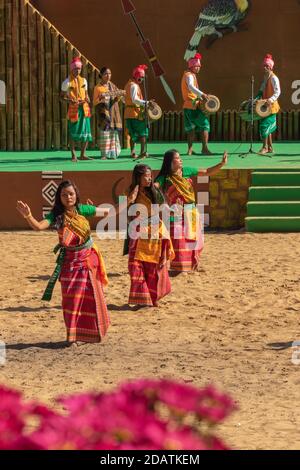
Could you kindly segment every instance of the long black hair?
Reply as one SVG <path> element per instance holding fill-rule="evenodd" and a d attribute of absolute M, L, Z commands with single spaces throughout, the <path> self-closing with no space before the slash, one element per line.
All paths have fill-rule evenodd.
<path fill-rule="evenodd" d="M 65 208 L 62 203 L 61 200 L 61 194 L 63 190 L 64 189 L 71 186 L 73 187 L 76 194 L 76 201 L 75 206 L 77 210 L 80 202 L 80 198 L 79 191 L 75 183 L 70 180 L 63 180 L 58 187 L 55 197 L 55 202 L 51 212 L 53 214 L 54 218 L 53 226 L 58 229 L 62 227 L 64 222 L 64 216 Z"/>
<path fill-rule="evenodd" d="M 132 175 L 132 180 L 131 184 L 129 188 L 129 193 L 131 193 L 137 185 L 140 185 L 141 179 L 142 176 L 149 170 L 150 170 L 152 174 L 152 169 L 147 165 L 143 164 L 139 164 L 134 167 Z M 151 186 L 144 188 L 146 194 L 149 198 L 151 200 L 152 204 L 159 204 L 162 202 L 161 199 L 161 195 L 160 193 L 154 185 L 153 183 L 153 179 L 152 178 L 151 185 Z"/>
<path fill-rule="evenodd" d="M 170 149 L 172 150 L 168 150 L 164 155 L 163 163 L 160 171 L 156 178 L 157 180 L 157 178 L 163 176 L 165 180 L 167 177 L 172 175 L 172 165 L 175 155 L 179 153 L 176 149 Z"/>

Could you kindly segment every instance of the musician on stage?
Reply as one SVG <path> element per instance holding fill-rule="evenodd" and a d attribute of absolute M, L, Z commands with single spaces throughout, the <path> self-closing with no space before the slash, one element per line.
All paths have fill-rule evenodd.
<path fill-rule="evenodd" d="M 112 75 L 111 70 L 107 67 L 103 67 L 99 72 L 100 82 L 96 85 L 94 89 L 93 104 L 95 108 L 100 139 L 99 140 L 99 146 L 102 160 L 111 159 L 115 159 L 121 154 L 120 135 L 122 128 L 122 121 L 119 106 L 119 102 L 125 94 L 124 90 L 119 90 L 115 84 L 111 80 Z"/>
<path fill-rule="evenodd" d="M 193 144 L 195 136 L 195 131 L 202 132 L 202 155 L 212 155 L 208 148 L 208 144 L 210 128 L 209 120 L 198 106 L 201 100 L 207 101 L 208 95 L 200 91 L 196 75 L 199 74 L 201 67 L 201 54 L 197 53 L 194 57 L 188 60 L 188 69 L 184 72 L 181 83 L 181 87 L 183 99 L 184 121 L 184 127 L 187 134 L 188 142 L 188 155 L 193 155 L 197 154 L 193 150 Z"/>
<path fill-rule="evenodd" d="M 256 99 L 262 99 L 266 100 L 271 109 L 272 114 L 260 121 L 260 134 L 263 141 L 263 146 L 259 153 L 262 155 L 269 153 L 273 153 L 272 137 L 272 133 L 276 131 L 277 127 L 276 116 L 280 109 L 278 99 L 281 93 L 280 82 L 278 78 L 273 72 L 274 62 L 272 55 L 267 54 L 264 59 L 263 63 L 264 73 L 264 80 Z"/>
<path fill-rule="evenodd" d="M 146 149 L 146 145 L 149 132 L 146 113 L 145 109 L 147 105 L 151 106 L 152 101 L 145 101 L 142 93 L 141 86 L 145 79 L 145 73 L 147 69 L 147 65 L 140 65 L 133 70 L 132 77 L 127 83 L 125 87 L 125 112 L 124 116 L 128 132 L 130 136 L 131 157 L 135 159 L 139 157 L 135 152 L 135 144 L 140 141 L 141 147 L 139 158 L 144 158 L 148 156 Z"/>
<path fill-rule="evenodd" d="M 81 76 L 82 64 L 80 57 L 75 57 L 70 64 L 70 76 L 62 83 L 61 90 L 61 99 L 68 102 L 68 127 L 72 158 L 75 163 L 77 159 L 75 151 L 76 143 L 81 143 L 81 151 L 80 160 L 88 160 L 92 159 L 85 154 L 88 144 L 92 140 L 90 119 L 91 115 L 89 103 L 90 103 L 87 80 Z"/>

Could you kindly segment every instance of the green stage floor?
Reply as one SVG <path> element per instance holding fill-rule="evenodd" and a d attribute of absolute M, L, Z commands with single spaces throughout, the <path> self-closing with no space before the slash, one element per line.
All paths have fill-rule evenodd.
<path fill-rule="evenodd" d="M 239 154 L 245 152 L 249 149 L 249 144 L 245 143 L 210 143 L 210 149 L 214 154 L 211 156 L 198 156 L 188 157 L 186 154 L 187 147 L 185 143 L 173 143 L 157 143 L 149 144 L 148 149 L 150 157 L 142 161 L 150 165 L 152 169 L 157 170 L 160 168 L 164 152 L 173 148 L 177 149 L 181 154 L 186 165 L 204 168 L 214 165 L 220 161 L 224 150 L 227 150 L 229 154 L 229 161 L 226 169 L 284 169 L 300 169 L 300 142 L 285 142 L 275 143 L 274 147 L 276 154 L 272 156 L 247 155 L 244 159 Z M 5 152 L 0 152 L 0 172 L 30 172 L 55 171 L 127 171 L 132 169 L 135 163 L 129 156 L 129 150 L 123 150 L 119 158 L 113 161 L 102 161 L 98 150 L 87 151 L 87 155 L 96 158 L 91 161 L 85 161 L 74 163 L 70 161 L 70 152 L 66 151 Z M 257 151 L 261 148 L 261 143 L 254 143 L 254 150 Z M 198 151 L 200 147 L 199 143 L 194 146 L 194 150 Z"/>

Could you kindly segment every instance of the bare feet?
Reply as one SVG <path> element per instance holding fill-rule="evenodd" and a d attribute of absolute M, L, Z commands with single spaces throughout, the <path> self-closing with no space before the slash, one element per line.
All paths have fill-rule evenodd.
<path fill-rule="evenodd" d="M 146 152 L 144 152 L 140 154 L 138 158 L 141 159 L 148 158 L 149 156 L 150 155 Z"/>
<path fill-rule="evenodd" d="M 102 157 L 101 160 L 107 160 L 107 157 Z"/>
<path fill-rule="evenodd" d="M 94 160 L 92 159 L 94 158 L 90 157 L 83 155 L 84 156 L 80 156 L 80 160 Z"/>
<path fill-rule="evenodd" d="M 187 153 L 188 156 L 197 155 L 199 154 L 191 149 L 189 149 Z"/>
<path fill-rule="evenodd" d="M 264 147 L 262 147 L 262 149 L 257 153 L 260 155 L 264 155 L 268 153 L 268 148 Z"/>
<path fill-rule="evenodd" d="M 202 151 L 202 155 L 213 155 L 213 153 L 208 150 L 210 149 L 206 148 L 203 148 Z"/>
<path fill-rule="evenodd" d="M 131 153 L 131 158 L 135 160 L 136 159 L 138 158 L 137 154 L 134 152 Z"/>
<path fill-rule="evenodd" d="M 274 151 L 273 147 L 268 147 L 268 153 L 274 153 Z"/>

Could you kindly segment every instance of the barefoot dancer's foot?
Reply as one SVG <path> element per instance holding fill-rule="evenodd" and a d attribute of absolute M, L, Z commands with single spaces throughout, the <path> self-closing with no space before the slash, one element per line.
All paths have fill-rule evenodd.
<path fill-rule="evenodd" d="M 77 162 L 78 161 L 76 156 L 72 156 L 71 161 L 73 162 Z"/>
<path fill-rule="evenodd" d="M 273 147 L 269 147 L 268 149 L 268 153 L 274 153 L 274 151 Z"/>
<path fill-rule="evenodd" d="M 135 160 L 136 159 L 138 158 L 137 154 L 134 152 L 132 153 L 131 154 L 131 158 Z"/>

